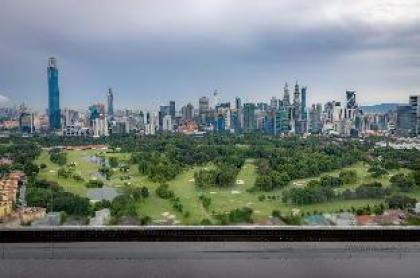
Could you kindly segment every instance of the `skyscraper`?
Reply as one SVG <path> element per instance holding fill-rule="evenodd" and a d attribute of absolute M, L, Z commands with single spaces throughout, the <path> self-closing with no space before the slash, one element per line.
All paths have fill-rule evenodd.
<path fill-rule="evenodd" d="M 209 99 L 207 97 L 203 96 L 204 97 L 199 98 L 199 114 L 200 116 L 209 112 L 210 107 L 209 104 Z"/>
<path fill-rule="evenodd" d="M 406 136 L 414 134 L 415 130 L 415 119 L 416 121 L 415 115 L 413 112 L 412 106 L 409 104 L 403 104 L 398 106 L 397 111 L 397 116 L 396 129 L 398 134 L 401 135 Z"/>
<path fill-rule="evenodd" d="M 242 106 L 240 97 L 236 97 L 235 100 L 235 108 L 237 111 L 242 110 Z"/>
<path fill-rule="evenodd" d="M 409 97 L 409 105 L 411 106 L 413 115 L 414 129 L 415 134 L 413 135 L 420 135 L 420 95 L 413 95 Z"/>
<path fill-rule="evenodd" d="M 300 118 L 300 108 L 301 110 L 300 103 L 300 92 L 298 83 L 296 82 L 294 89 L 294 97 L 293 101 L 294 111 L 294 118 L 295 120 L 299 120 Z"/>
<path fill-rule="evenodd" d="M 288 83 L 286 81 L 284 88 L 283 104 L 285 106 L 289 106 L 290 104 L 290 96 L 288 87 Z"/>
<path fill-rule="evenodd" d="M 110 119 L 112 118 L 114 113 L 113 106 L 113 93 L 111 88 L 109 88 L 107 98 L 107 107 L 108 105 L 107 110 L 108 108 L 107 112 L 108 116 Z"/>
<path fill-rule="evenodd" d="M 301 90 L 301 95 L 300 112 L 300 116 L 302 120 L 307 120 L 306 100 L 307 92 L 307 87 L 302 87 Z"/>
<path fill-rule="evenodd" d="M 176 109 L 175 105 L 175 101 L 170 101 L 169 104 L 169 109 L 170 115 L 172 118 L 173 120 L 175 117 L 175 113 Z"/>
<path fill-rule="evenodd" d="M 59 100 L 59 95 L 58 72 L 57 63 L 55 57 L 50 57 L 48 63 L 48 85 L 49 95 L 48 108 L 49 122 L 49 126 L 51 130 L 55 129 L 59 129 L 61 126 L 61 116 Z"/>
<path fill-rule="evenodd" d="M 181 111 L 182 115 L 182 119 L 186 121 L 191 120 L 192 120 L 193 116 L 193 107 L 191 103 L 186 104 L 188 105 L 182 107 Z"/>
<path fill-rule="evenodd" d="M 255 104 L 253 103 L 245 103 L 244 105 L 243 112 L 244 116 L 243 129 L 244 132 L 251 132 L 256 129 L 255 110 Z"/>
<path fill-rule="evenodd" d="M 349 109 L 355 109 L 357 108 L 356 97 L 356 92 L 354 91 L 347 90 L 346 93 L 346 108 Z"/>

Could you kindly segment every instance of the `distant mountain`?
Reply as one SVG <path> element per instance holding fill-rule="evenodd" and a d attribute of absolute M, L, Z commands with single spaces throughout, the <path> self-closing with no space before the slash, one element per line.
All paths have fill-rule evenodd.
<path fill-rule="evenodd" d="M 401 105 L 397 103 L 384 103 L 382 104 L 375 105 L 369 106 L 362 106 L 360 107 L 364 113 L 386 113 L 390 111 L 396 111 L 398 105 Z"/>

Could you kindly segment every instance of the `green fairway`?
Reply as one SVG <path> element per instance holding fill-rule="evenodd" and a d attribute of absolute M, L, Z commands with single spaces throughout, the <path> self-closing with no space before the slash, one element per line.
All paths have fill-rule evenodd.
<path fill-rule="evenodd" d="M 293 187 L 305 187 L 309 181 L 318 177 L 294 180 L 285 188 L 267 192 L 248 192 L 247 189 L 252 188 L 257 177 L 256 168 L 252 159 L 247 159 L 238 175 L 234 186 L 225 188 L 207 188 L 203 190 L 197 188 L 194 182 L 194 174 L 201 167 L 192 167 L 184 169 L 176 178 L 168 182 L 170 190 L 173 190 L 183 206 L 183 212 L 176 211 L 172 206 L 172 201 L 161 199 L 154 193 L 158 185 L 139 173 L 137 166 L 129 163 L 131 155 L 127 153 L 110 153 L 98 150 L 75 150 L 67 151 L 67 164 L 75 163 L 75 173 L 81 176 L 85 181 L 77 181 L 72 178 L 58 178 L 57 172 L 60 167 L 50 161 L 48 151 L 44 149 L 36 161 L 37 165 L 46 164 L 46 168 L 40 170 L 39 177 L 58 182 L 65 190 L 85 197 L 88 191 L 85 185 L 86 181 L 92 179 L 98 179 L 103 180 L 106 186 L 121 188 L 126 182 L 136 186 L 146 186 L 149 190 L 150 194 L 148 198 L 137 203 L 137 208 L 139 216 L 148 216 L 155 220 L 166 221 L 168 217 L 174 219 L 176 223 L 190 225 L 199 225 L 203 219 L 208 219 L 215 223 L 215 215 L 227 212 L 236 208 L 249 207 L 253 209 L 253 218 L 256 223 L 264 223 L 275 209 L 287 214 L 293 212 L 303 214 L 317 212 L 333 212 L 377 204 L 382 200 L 358 200 L 340 201 L 300 206 L 283 203 L 281 197 L 283 191 Z M 389 176 L 399 172 L 408 173 L 406 169 L 392 171 L 388 174 L 378 179 L 373 179 L 368 171 L 369 165 L 360 162 L 344 169 L 355 170 L 357 173 L 357 183 L 346 185 L 339 189 L 354 188 L 363 183 L 377 181 L 389 186 Z M 119 169 L 114 169 L 111 177 L 108 181 L 98 173 L 100 165 L 95 161 L 95 157 L 116 157 L 119 163 L 129 164 L 129 171 L 123 174 Z M 203 207 L 199 197 L 202 193 L 211 199 L 211 204 L 207 210 Z M 338 176 L 341 170 L 338 170 L 323 174 L 327 175 Z M 420 197 L 420 190 L 408 194 L 414 197 Z M 265 197 L 263 201 L 258 200 L 261 195 Z M 124 176 L 128 176 L 127 181 L 120 178 Z M 207 167 L 211 167 L 210 163 Z"/>

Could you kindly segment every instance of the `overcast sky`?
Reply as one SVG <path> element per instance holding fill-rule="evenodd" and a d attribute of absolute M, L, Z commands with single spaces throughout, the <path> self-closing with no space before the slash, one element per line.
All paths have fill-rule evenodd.
<path fill-rule="evenodd" d="M 177 101 L 177 107 L 190 100 L 195 106 L 200 96 L 210 95 L 214 89 L 218 89 L 222 100 L 230 100 L 239 95 L 245 101 L 268 101 L 273 96 L 282 97 L 283 82 L 293 83 L 298 79 L 300 84 L 308 86 L 308 102 L 322 102 L 333 99 L 342 100 L 346 89 L 355 89 L 358 93 L 358 101 L 362 104 L 386 102 L 406 102 L 409 94 L 420 93 L 420 0 L 414 0 L 287 0 L 121 0 L 115 1 L 93 0 L 0 0 L 0 102 L 4 105 L 24 102 L 37 109 L 45 109 L 47 105 L 47 78 L 46 69 L 48 57 L 57 57 L 60 73 L 61 107 L 83 108 L 94 102 L 105 101 L 107 88 L 113 87 L 116 107 L 154 108 L 173 99 Z"/>

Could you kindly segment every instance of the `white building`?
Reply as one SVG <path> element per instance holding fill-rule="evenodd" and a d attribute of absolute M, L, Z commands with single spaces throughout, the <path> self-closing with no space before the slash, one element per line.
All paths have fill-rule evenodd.
<path fill-rule="evenodd" d="M 163 131 L 171 131 L 172 129 L 172 119 L 171 115 L 166 115 L 163 117 L 163 121 L 162 126 Z"/>

